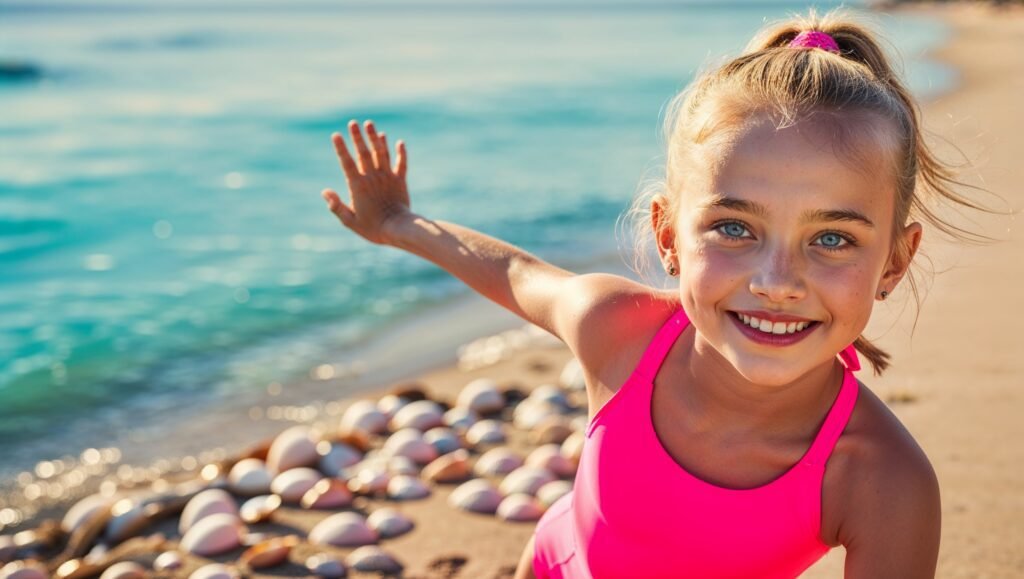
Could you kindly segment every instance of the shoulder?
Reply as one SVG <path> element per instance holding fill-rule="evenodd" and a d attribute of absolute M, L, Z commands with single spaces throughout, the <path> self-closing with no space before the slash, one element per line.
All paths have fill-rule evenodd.
<path fill-rule="evenodd" d="M 861 384 L 856 409 L 827 466 L 825 486 L 832 496 L 832 503 L 843 503 L 836 520 L 835 539 L 847 549 L 846 577 L 934 577 L 941 527 L 941 503 L 938 479 L 927 456 L 904 426 L 886 405 L 866 387 Z"/>
<path fill-rule="evenodd" d="M 634 358 L 638 359 L 644 348 L 657 330 L 678 306 L 678 299 L 673 292 L 659 290 L 617 275 L 602 273 L 575 275 L 565 287 L 558 304 L 555 323 L 560 337 L 579 360 L 585 375 L 589 391 L 605 388 L 616 381 L 607 377 L 609 370 L 615 375 L 620 368 L 629 367 Z"/>

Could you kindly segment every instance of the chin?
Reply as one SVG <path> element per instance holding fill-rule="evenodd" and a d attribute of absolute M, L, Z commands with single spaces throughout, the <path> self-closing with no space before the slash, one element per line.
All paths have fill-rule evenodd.
<path fill-rule="evenodd" d="M 811 370 L 811 366 L 795 365 L 789 360 L 744 354 L 737 355 L 734 351 L 724 356 L 739 374 L 751 383 L 771 387 L 781 387 L 792 383 Z"/>

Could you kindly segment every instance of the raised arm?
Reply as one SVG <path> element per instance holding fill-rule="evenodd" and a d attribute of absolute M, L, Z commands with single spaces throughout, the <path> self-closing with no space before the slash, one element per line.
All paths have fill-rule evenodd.
<path fill-rule="evenodd" d="M 569 304 L 560 306 L 573 279 L 579 276 L 550 264 L 511 244 L 450 222 L 431 220 L 412 212 L 405 178 L 407 167 L 407 151 L 402 140 L 397 143 L 397 162 L 392 168 L 385 134 L 377 132 L 372 122 L 365 123 L 369 146 L 364 142 L 358 122 L 352 121 L 347 125 L 358 156 L 351 156 L 340 133 L 331 136 L 346 178 L 350 193 L 350 205 L 343 203 L 335 191 L 326 188 L 322 194 L 330 209 L 346 227 L 373 243 L 392 246 L 411 252 L 438 265 L 484 296 L 526 320 L 565 340 Z"/>

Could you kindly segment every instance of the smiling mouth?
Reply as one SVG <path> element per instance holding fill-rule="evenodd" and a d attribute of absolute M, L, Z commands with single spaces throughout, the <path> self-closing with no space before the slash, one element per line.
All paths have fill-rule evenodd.
<path fill-rule="evenodd" d="M 767 335 L 778 335 L 797 334 L 804 333 L 821 323 L 817 321 L 785 322 L 774 322 L 737 312 L 729 311 L 732 316 L 743 325 Z"/>

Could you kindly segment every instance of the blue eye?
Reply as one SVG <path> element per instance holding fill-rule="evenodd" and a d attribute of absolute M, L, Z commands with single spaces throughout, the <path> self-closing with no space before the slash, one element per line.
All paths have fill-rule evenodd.
<path fill-rule="evenodd" d="M 748 231 L 745 226 L 737 222 L 727 222 L 719 225 L 715 228 L 726 236 L 733 238 L 742 238 L 747 236 L 743 235 Z"/>
<path fill-rule="evenodd" d="M 854 244 L 852 240 L 841 234 L 833 232 L 826 232 L 817 238 L 818 242 L 818 245 L 828 250 L 838 250 Z"/>

